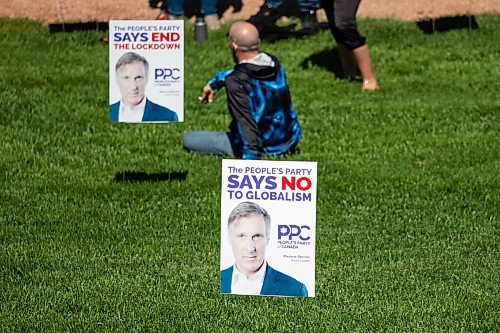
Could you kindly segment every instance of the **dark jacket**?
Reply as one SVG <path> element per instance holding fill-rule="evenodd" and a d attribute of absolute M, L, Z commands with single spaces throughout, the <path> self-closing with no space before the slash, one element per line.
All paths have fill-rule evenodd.
<path fill-rule="evenodd" d="M 260 295 L 289 296 L 299 296 L 308 297 L 308 292 L 306 286 L 302 283 L 291 277 L 274 269 L 269 265 L 267 265 L 266 271 Z M 233 266 L 232 266 L 220 272 L 220 278 L 221 282 L 220 287 L 220 292 L 224 294 L 231 293 L 231 289 Z"/>
<path fill-rule="evenodd" d="M 229 127 L 231 140 L 236 153 L 244 159 L 257 159 L 262 156 L 282 154 L 294 149 L 301 138 L 301 130 L 293 107 L 289 90 L 286 81 L 285 73 L 278 60 L 273 55 L 267 55 L 272 59 L 273 65 L 269 64 L 262 65 L 253 63 L 240 63 L 231 70 L 218 73 L 208 82 L 214 91 L 226 87 L 229 113 L 233 119 Z"/>
<path fill-rule="evenodd" d="M 151 100 L 146 99 L 146 103 L 144 113 L 142 120 L 144 122 L 163 122 L 168 121 L 177 122 L 178 118 L 177 114 L 173 111 L 169 109 L 150 101 Z M 118 122 L 118 118 L 119 112 L 120 101 L 111 105 L 109 110 L 110 122 Z"/>

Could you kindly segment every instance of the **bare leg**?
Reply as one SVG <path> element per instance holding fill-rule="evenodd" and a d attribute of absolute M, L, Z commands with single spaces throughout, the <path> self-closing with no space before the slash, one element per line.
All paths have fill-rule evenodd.
<path fill-rule="evenodd" d="M 368 45 L 364 45 L 353 50 L 353 55 L 361 73 L 363 79 L 363 83 L 362 90 L 365 91 L 372 91 L 378 89 L 378 85 L 376 80 L 370 55 Z"/>
<path fill-rule="evenodd" d="M 357 65 L 352 51 L 348 49 L 344 46 L 342 44 L 338 44 L 337 46 L 342 66 L 344 73 L 346 79 L 353 80 L 356 78 L 357 72 Z"/>
<path fill-rule="evenodd" d="M 220 28 L 220 22 L 218 17 L 217 14 L 209 14 L 211 15 L 206 15 L 204 16 L 206 24 L 208 29 L 212 30 L 216 30 Z"/>

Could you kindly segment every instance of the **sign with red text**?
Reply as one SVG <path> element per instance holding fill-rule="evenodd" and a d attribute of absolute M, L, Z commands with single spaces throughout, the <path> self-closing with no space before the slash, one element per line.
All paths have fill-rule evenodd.
<path fill-rule="evenodd" d="M 139 122 L 144 123 L 171 122 L 184 121 L 184 24 L 182 20 L 165 20 L 161 21 L 109 21 L 109 83 L 110 113 L 109 117 L 111 122 Z"/>
<path fill-rule="evenodd" d="M 278 161 L 222 160 L 221 224 L 220 292 L 226 294 L 315 297 L 315 259 L 317 162 Z"/>

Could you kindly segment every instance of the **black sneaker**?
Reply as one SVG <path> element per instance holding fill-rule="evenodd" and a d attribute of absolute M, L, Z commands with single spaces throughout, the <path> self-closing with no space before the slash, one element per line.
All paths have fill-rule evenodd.
<path fill-rule="evenodd" d="M 302 29 L 307 32 L 311 34 L 317 33 L 320 29 L 319 23 L 316 14 L 316 10 L 310 10 L 310 11 L 302 13 Z"/>

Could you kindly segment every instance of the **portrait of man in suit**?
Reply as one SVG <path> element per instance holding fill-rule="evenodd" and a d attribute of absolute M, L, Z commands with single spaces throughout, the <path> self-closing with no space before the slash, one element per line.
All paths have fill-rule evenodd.
<path fill-rule="evenodd" d="M 308 293 L 305 285 L 292 277 L 273 268 L 266 262 L 266 252 L 270 237 L 271 218 L 265 209 L 252 202 L 242 202 L 233 209 L 228 218 L 228 237 L 235 260 L 234 264 L 220 272 L 221 286 L 221 293 L 231 294 L 254 295 L 297 296 L 307 297 Z"/>
<path fill-rule="evenodd" d="M 121 94 L 121 99 L 115 103 L 110 105 L 110 122 L 129 122 L 133 123 L 142 122 L 161 122 L 178 121 L 178 117 L 175 112 L 151 101 L 145 96 L 145 92 L 149 74 L 149 65 L 147 60 L 139 54 L 133 52 L 129 52 L 122 55 L 117 62 L 115 68 L 116 78 L 116 82 Z"/>

